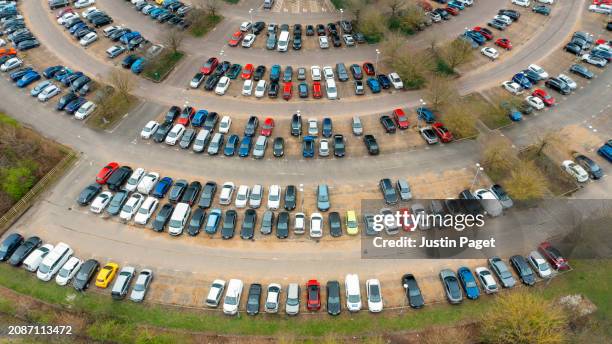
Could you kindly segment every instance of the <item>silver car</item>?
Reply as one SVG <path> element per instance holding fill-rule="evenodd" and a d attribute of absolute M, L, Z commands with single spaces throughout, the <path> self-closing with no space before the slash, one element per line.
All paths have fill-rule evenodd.
<path fill-rule="evenodd" d="M 249 207 L 256 209 L 260 207 L 263 196 L 263 186 L 258 184 L 257 184 L 255 185 L 254 185 L 249 196 L 249 201 L 248 199 Z"/>
<path fill-rule="evenodd" d="M 354 116 L 352 120 L 352 131 L 354 135 L 359 136 L 363 134 L 363 126 L 359 116 Z"/>
<path fill-rule="evenodd" d="M 217 155 L 223 145 L 224 139 L 224 135 L 221 133 L 215 133 L 208 147 L 207 153 L 210 155 Z"/>
<path fill-rule="evenodd" d="M 411 199 L 412 199 L 411 189 L 409 184 L 408 183 L 405 179 L 399 179 L 397 182 L 397 188 L 399 192 L 401 200 L 403 201 L 407 201 Z"/>
<path fill-rule="evenodd" d="M 296 315 L 299 313 L 300 305 L 300 286 L 296 283 L 290 283 L 287 290 L 286 309 L 286 313 L 289 315 Z"/>
<path fill-rule="evenodd" d="M 489 267 L 493 273 L 497 276 L 501 283 L 504 288 L 510 288 L 514 286 L 516 282 L 510 271 L 507 266 L 502 260 L 502 259 L 496 256 L 494 256 L 488 259 L 488 263 Z"/>
<path fill-rule="evenodd" d="M 261 135 L 257 138 L 253 151 L 253 155 L 255 159 L 260 159 L 264 157 L 266 148 L 267 146 L 267 137 L 263 135 Z"/>

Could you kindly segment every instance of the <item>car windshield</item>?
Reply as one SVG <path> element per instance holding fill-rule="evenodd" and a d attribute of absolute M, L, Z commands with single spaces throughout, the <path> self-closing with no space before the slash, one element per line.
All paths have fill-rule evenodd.
<path fill-rule="evenodd" d="M 146 214 L 148 213 L 148 209 L 145 207 L 141 207 L 138 212 L 140 214 Z"/>
<path fill-rule="evenodd" d="M 59 271 L 58 275 L 63 278 L 67 278 L 71 271 L 71 269 L 63 268 Z"/>
<path fill-rule="evenodd" d="M 360 296 L 358 295 L 349 295 L 348 298 L 348 302 L 351 303 L 358 303 L 360 300 Z"/>
<path fill-rule="evenodd" d="M 475 282 L 473 281 L 467 281 L 466 283 L 466 287 L 469 288 L 473 288 L 477 287 Z"/>
<path fill-rule="evenodd" d="M 225 299 L 225 303 L 229 305 L 236 305 L 236 300 L 238 299 L 234 296 L 226 296 Z"/>
<path fill-rule="evenodd" d="M 139 291 L 144 291 L 145 289 L 144 283 L 138 283 L 134 286 L 133 290 L 136 291 L 141 292 Z"/>
<path fill-rule="evenodd" d="M 549 267 L 547 263 L 542 263 L 538 265 L 539 270 L 541 271 L 545 271 L 549 270 Z"/>
<path fill-rule="evenodd" d="M 371 285 L 370 288 L 370 300 L 373 302 L 380 302 L 381 300 L 379 286 L 377 285 Z"/>
<path fill-rule="evenodd" d="M 295 306 L 299 305 L 299 299 L 295 298 L 288 298 L 286 302 L 287 305 L 290 306 Z"/>
<path fill-rule="evenodd" d="M 38 270 L 41 273 L 45 274 L 49 272 L 50 268 L 49 266 L 45 264 L 41 264 Z"/>
<path fill-rule="evenodd" d="M 123 207 L 123 211 L 129 213 L 131 213 L 133 209 L 132 206 L 128 205 L 126 205 Z"/>
<path fill-rule="evenodd" d="M 175 228 L 180 228 L 182 226 L 182 222 L 178 220 L 172 220 L 169 222 L 169 226 Z"/>
<path fill-rule="evenodd" d="M 77 279 L 82 280 L 86 279 L 88 275 L 88 271 L 84 269 L 82 269 L 78 272 L 77 277 Z"/>

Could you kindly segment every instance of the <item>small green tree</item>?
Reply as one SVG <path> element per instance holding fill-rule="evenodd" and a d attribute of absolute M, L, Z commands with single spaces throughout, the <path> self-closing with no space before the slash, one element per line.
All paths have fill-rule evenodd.
<path fill-rule="evenodd" d="M 382 13 L 378 9 L 374 7 L 370 7 L 367 12 L 365 11 L 358 25 L 359 29 L 363 34 L 369 43 L 376 43 L 382 40 L 386 29 L 385 24 L 385 18 Z"/>
<path fill-rule="evenodd" d="M 425 65 L 421 56 L 416 53 L 408 51 L 406 51 L 393 61 L 391 61 L 391 66 L 393 70 L 395 70 L 402 79 L 404 83 L 405 88 L 410 89 L 420 89 L 426 84 L 425 69 Z"/>
<path fill-rule="evenodd" d="M 461 65 L 468 62 L 474 58 L 474 50 L 470 44 L 466 41 L 462 39 L 457 38 L 447 44 L 444 48 L 442 52 L 442 58 L 446 63 L 452 70 Z"/>
<path fill-rule="evenodd" d="M 512 169 L 519 161 L 515 149 L 513 149 L 509 140 L 497 137 L 485 139 L 481 160 L 487 171 L 490 176 L 502 177 L 509 174 Z"/>
<path fill-rule="evenodd" d="M 511 197 L 518 200 L 529 201 L 541 199 L 548 193 L 548 184 L 547 180 L 540 170 L 537 167 L 534 162 L 521 160 L 518 164 L 516 164 L 505 183 L 507 190 Z"/>
<path fill-rule="evenodd" d="M 430 73 L 427 83 L 427 87 L 425 91 L 425 98 L 433 109 L 439 109 L 452 100 L 457 98 L 457 92 L 453 81 L 447 77 L 436 73 Z"/>
<path fill-rule="evenodd" d="M 1 189 L 14 201 L 17 201 L 30 190 L 36 181 L 35 170 L 34 166 L 26 166 L 24 163 L 19 166 L 6 168 L 1 171 L 0 172 L 1 179 L 0 184 Z"/>
<path fill-rule="evenodd" d="M 459 105 L 448 107 L 443 111 L 443 121 L 448 129 L 452 132 L 455 138 L 468 138 L 478 136 L 478 131 L 475 125 L 476 120 L 471 112 L 466 107 Z"/>

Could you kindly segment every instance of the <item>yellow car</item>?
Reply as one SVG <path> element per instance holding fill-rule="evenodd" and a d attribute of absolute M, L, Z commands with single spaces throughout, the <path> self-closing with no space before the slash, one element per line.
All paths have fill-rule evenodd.
<path fill-rule="evenodd" d="M 357 216 L 355 212 L 356 211 L 350 210 L 346 212 L 346 220 L 347 234 L 352 235 L 357 235 L 359 231 L 358 226 Z"/>
<path fill-rule="evenodd" d="M 95 285 L 100 288 L 107 288 L 109 284 L 114 278 L 119 267 L 117 263 L 109 262 L 100 270 L 97 276 Z"/>

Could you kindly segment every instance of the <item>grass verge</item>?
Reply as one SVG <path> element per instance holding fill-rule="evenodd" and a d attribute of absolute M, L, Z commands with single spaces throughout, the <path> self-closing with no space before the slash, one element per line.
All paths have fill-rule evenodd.
<path fill-rule="evenodd" d="M 217 25 L 223 18 L 221 15 L 203 14 L 193 13 L 190 18 L 194 19 L 193 20 L 192 24 L 189 31 L 193 36 L 197 37 L 201 37 L 205 35 Z"/>
<path fill-rule="evenodd" d="M 97 108 L 86 122 L 88 126 L 94 129 L 105 129 L 112 128 L 131 109 L 138 103 L 138 98 L 132 95 L 125 97 L 118 92 L 113 90 L 111 86 L 107 92 L 101 92 L 96 98 Z"/>
<path fill-rule="evenodd" d="M 184 56 L 183 52 L 178 51 L 176 52 L 171 52 L 165 53 L 161 55 L 157 58 L 146 65 L 144 69 L 143 74 L 146 78 L 151 80 L 155 82 L 160 82 L 166 78 L 173 69 Z"/>
<path fill-rule="evenodd" d="M 347 9 L 345 0 L 331 0 L 331 2 L 334 6 L 335 8 L 339 10 L 340 9 Z"/>

